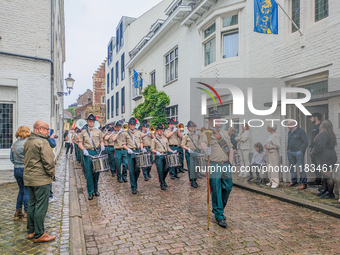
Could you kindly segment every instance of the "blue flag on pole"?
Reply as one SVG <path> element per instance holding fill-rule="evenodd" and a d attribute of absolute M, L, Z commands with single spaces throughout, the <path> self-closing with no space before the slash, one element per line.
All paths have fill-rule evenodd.
<path fill-rule="evenodd" d="M 278 34 L 278 6 L 275 0 L 254 0 L 254 31 L 259 33 L 270 34 Z"/>
<path fill-rule="evenodd" d="M 141 89 L 142 91 L 143 85 L 143 80 L 137 72 L 133 69 L 134 73 L 134 87 L 137 88 Z"/>

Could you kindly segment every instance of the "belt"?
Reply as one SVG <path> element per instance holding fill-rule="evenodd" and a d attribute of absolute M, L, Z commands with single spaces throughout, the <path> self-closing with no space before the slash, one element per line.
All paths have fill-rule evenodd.
<path fill-rule="evenodd" d="M 136 150 L 136 147 L 134 147 L 132 148 L 129 149 Z"/>
<path fill-rule="evenodd" d="M 178 145 L 170 145 L 168 146 L 178 147 Z"/>
<path fill-rule="evenodd" d="M 149 146 L 143 146 L 143 148 L 149 149 L 151 147 Z"/>
<path fill-rule="evenodd" d="M 110 147 L 114 148 L 114 146 L 113 145 L 109 145 L 106 147 Z"/>
<path fill-rule="evenodd" d="M 210 161 L 210 164 L 217 164 L 222 165 L 226 163 L 230 164 L 229 161 L 219 161 L 221 162 L 214 161 Z M 208 162 L 207 160 L 206 163 Z"/>
<path fill-rule="evenodd" d="M 114 150 L 126 150 L 123 148 L 117 148 Z"/>

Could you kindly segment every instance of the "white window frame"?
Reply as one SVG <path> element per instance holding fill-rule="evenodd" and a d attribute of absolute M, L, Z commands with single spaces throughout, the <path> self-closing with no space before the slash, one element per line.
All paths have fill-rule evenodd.
<path fill-rule="evenodd" d="M 154 71 L 150 72 L 150 84 L 156 85 L 156 70 L 152 70 Z M 154 81 L 153 83 L 153 78 L 152 78 L 154 75 Z"/>
<path fill-rule="evenodd" d="M 203 62 L 203 67 L 207 67 L 216 62 L 217 60 L 217 44 L 216 31 L 218 31 L 218 29 L 217 25 L 216 20 L 214 20 L 211 22 L 202 29 L 202 45 L 203 59 L 202 64 Z M 210 42 L 210 41 L 215 38 L 215 60 L 209 64 L 205 65 L 205 47 L 206 43 Z M 210 28 L 215 22 L 215 32 L 211 33 L 209 36 L 205 37 L 205 33 L 206 29 Z"/>
<path fill-rule="evenodd" d="M 172 82 L 177 80 L 178 78 L 178 65 L 179 59 L 178 55 L 179 55 L 178 45 L 177 45 L 164 55 L 164 59 L 165 73 L 164 71 L 165 77 L 165 84 L 168 84 Z M 172 80 L 171 78 L 171 65 L 173 62 L 174 76 Z M 167 80 L 167 66 L 169 66 L 169 80 Z M 173 60 L 170 60 L 171 54 L 173 51 L 174 56 Z M 176 59 L 177 61 L 177 77 L 176 74 Z M 169 62 L 167 62 L 167 56 L 169 56 Z M 176 49 L 177 51 L 177 57 L 176 54 Z"/>
<path fill-rule="evenodd" d="M 220 20 L 221 25 L 220 25 L 221 45 L 220 57 L 222 61 L 226 61 L 231 59 L 235 59 L 239 57 L 240 55 L 240 16 L 239 12 L 234 12 L 226 15 L 221 16 Z M 239 39 L 238 42 L 238 55 L 234 57 L 224 58 L 223 57 L 223 35 L 229 32 L 231 33 L 237 30 Z M 237 24 L 225 27 L 223 27 L 223 18 L 234 16 L 234 15 L 238 15 L 238 22 Z"/>

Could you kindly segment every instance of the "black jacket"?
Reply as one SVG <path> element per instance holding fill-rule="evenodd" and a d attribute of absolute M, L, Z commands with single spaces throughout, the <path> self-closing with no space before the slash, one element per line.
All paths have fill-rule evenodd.
<path fill-rule="evenodd" d="M 328 166 L 335 164 L 337 161 L 337 155 L 334 148 L 335 146 L 331 133 L 327 132 L 321 132 L 317 137 L 315 141 L 313 149 L 311 153 L 314 158 L 315 156 L 318 165 L 322 165 L 326 164 Z"/>
<path fill-rule="evenodd" d="M 314 146 L 314 140 L 317 135 L 318 135 L 320 126 L 321 125 L 321 121 L 319 124 L 315 125 L 312 131 L 311 140 L 310 148 L 311 150 Z"/>
<path fill-rule="evenodd" d="M 290 130 L 288 133 L 288 142 L 287 151 L 289 150 L 293 152 L 301 151 L 304 154 L 308 145 L 308 139 L 306 134 L 304 130 L 298 127 L 292 132 Z"/>

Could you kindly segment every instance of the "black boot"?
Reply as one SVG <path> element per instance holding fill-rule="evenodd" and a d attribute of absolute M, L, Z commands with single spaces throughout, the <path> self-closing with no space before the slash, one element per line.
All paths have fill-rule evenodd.
<path fill-rule="evenodd" d="M 97 191 L 95 191 L 94 194 L 96 196 L 100 196 L 100 193 Z"/>
<path fill-rule="evenodd" d="M 93 194 L 89 194 L 88 199 L 88 200 L 92 200 L 93 198 Z"/>
<path fill-rule="evenodd" d="M 225 228 L 227 227 L 227 224 L 224 219 L 220 219 L 222 220 L 218 220 L 217 224 L 222 227 Z"/>

